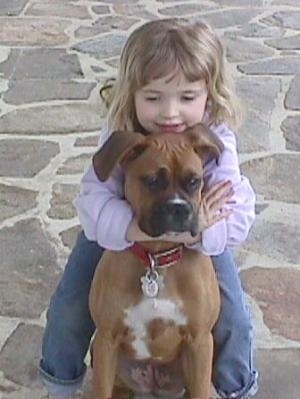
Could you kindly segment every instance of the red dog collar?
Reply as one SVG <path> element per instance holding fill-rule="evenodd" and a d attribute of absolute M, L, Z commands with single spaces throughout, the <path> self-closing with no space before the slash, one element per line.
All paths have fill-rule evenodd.
<path fill-rule="evenodd" d="M 130 249 L 133 253 L 143 261 L 147 268 L 153 269 L 159 267 L 168 267 L 178 262 L 182 258 L 183 244 L 170 250 L 153 254 L 147 251 L 139 244 L 135 243 Z"/>

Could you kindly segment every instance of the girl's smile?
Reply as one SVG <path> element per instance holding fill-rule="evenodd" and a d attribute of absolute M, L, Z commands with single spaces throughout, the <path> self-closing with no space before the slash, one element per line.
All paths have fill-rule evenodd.
<path fill-rule="evenodd" d="M 148 132 L 152 133 L 156 132 L 169 133 L 181 133 L 187 128 L 201 122 L 204 114 L 207 100 L 207 90 L 205 80 L 201 79 L 193 82 L 188 81 L 183 74 L 180 72 L 175 75 L 170 75 L 166 77 L 151 80 L 148 84 L 137 91 L 134 97 L 136 114 L 139 124 Z"/>

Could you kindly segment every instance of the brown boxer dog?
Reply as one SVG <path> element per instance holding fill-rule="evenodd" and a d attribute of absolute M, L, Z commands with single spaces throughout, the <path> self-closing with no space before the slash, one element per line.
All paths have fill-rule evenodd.
<path fill-rule="evenodd" d="M 217 161 L 224 147 L 219 139 L 203 125 L 198 125 L 181 134 L 152 134 L 147 136 L 134 132 L 114 132 L 99 151 L 94 155 L 93 162 L 95 173 L 101 181 L 108 180 L 118 164 L 124 172 L 124 195 L 132 208 L 141 230 L 157 240 L 140 242 L 123 251 L 106 250 L 96 270 L 90 293 L 90 310 L 97 329 L 93 344 L 93 393 L 95 399 L 132 397 L 133 393 L 154 395 L 159 397 L 176 398 L 208 399 L 210 394 L 213 354 L 213 340 L 211 331 L 218 317 L 220 302 L 218 285 L 210 258 L 197 251 L 167 240 L 167 235 L 188 232 L 195 237 L 199 231 L 199 212 L 203 182 L 203 163 L 213 158 Z"/>

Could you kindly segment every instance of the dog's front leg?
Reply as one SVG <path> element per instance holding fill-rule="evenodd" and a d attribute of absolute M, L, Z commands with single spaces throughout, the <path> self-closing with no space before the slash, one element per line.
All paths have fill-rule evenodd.
<path fill-rule="evenodd" d="M 183 366 L 185 382 L 190 399 L 209 399 L 211 391 L 212 359 L 213 361 L 213 339 L 211 333 L 210 333 L 205 336 L 202 335 L 197 337 L 189 337 L 186 344 L 186 347 L 183 353 Z"/>
<path fill-rule="evenodd" d="M 93 344 L 93 399 L 108 399 L 112 398 L 113 389 L 115 381 L 116 371 L 117 365 L 118 347 L 118 343 L 109 334 L 105 335 L 102 331 L 101 334 L 97 333 L 96 334 Z"/>

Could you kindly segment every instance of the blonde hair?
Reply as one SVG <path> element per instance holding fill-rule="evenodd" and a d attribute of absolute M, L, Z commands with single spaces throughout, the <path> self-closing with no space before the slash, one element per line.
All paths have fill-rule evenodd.
<path fill-rule="evenodd" d="M 151 79 L 161 78 L 181 71 L 187 80 L 192 82 L 205 78 L 208 90 L 208 104 L 209 124 L 219 124 L 226 121 L 235 127 L 239 121 L 239 115 L 240 109 L 226 72 L 223 46 L 215 32 L 209 25 L 203 22 L 191 22 L 187 20 L 178 18 L 171 18 L 147 22 L 135 30 L 129 37 L 121 53 L 118 74 L 114 82 L 111 80 L 105 84 L 100 91 L 101 96 L 108 108 L 108 126 L 110 131 L 120 129 L 137 130 L 141 128 L 137 120 L 134 102 L 134 96 L 137 90 L 149 83 Z"/>

